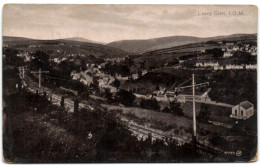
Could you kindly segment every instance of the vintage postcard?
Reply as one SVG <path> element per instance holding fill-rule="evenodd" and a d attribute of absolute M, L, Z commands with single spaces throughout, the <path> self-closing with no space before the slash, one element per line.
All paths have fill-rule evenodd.
<path fill-rule="evenodd" d="M 3 161 L 10 163 L 116 163 L 213 162 L 251 162 L 257 160 L 257 37 L 258 6 L 250 5 L 93 5 L 83 4 L 79 5 L 63 4 L 7 4 L 3 7 L 2 52 L 2 61 L 3 87 L 2 91 L 3 115 Z"/>

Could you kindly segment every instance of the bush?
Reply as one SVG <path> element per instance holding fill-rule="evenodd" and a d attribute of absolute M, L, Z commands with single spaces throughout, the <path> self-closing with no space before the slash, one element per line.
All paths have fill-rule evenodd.
<path fill-rule="evenodd" d="M 118 92 L 117 93 L 115 97 L 115 100 L 120 103 L 126 106 L 132 106 L 134 101 L 135 101 L 135 97 L 136 99 L 135 95 L 132 94 L 132 92 L 129 92 L 125 90 L 121 90 Z"/>
<path fill-rule="evenodd" d="M 165 107 L 167 108 L 163 109 L 163 112 L 167 113 L 171 113 L 175 115 L 183 116 L 184 115 L 183 111 L 181 107 L 181 103 L 180 102 L 179 103 L 176 99 L 170 102 L 170 107 Z"/>
<path fill-rule="evenodd" d="M 160 106 L 157 100 L 155 99 L 147 99 L 149 100 L 145 99 L 142 99 L 140 103 L 140 105 L 142 108 L 154 110 L 160 110 Z"/>

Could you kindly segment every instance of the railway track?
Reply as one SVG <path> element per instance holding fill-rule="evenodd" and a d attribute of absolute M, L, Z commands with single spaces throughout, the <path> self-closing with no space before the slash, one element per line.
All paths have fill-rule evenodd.
<path fill-rule="evenodd" d="M 167 134 L 160 133 L 150 129 L 145 128 L 139 125 L 124 121 L 116 119 L 114 116 L 108 116 L 107 114 L 106 118 L 112 120 L 116 122 L 119 122 L 129 130 L 139 139 L 145 139 L 149 136 L 151 136 L 152 140 L 159 139 L 164 140 L 166 143 L 165 138 L 176 140 L 178 146 L 181 146 L 185 144 L 195 146 L 190 143 L 192 141 L 190 140 L 185 140 L 178 137 L 166 135 Z M 196 148 L 200 153 L 208 155 L 210 157 L 212 157 L 216 154 L 221 154 L 225 152 L 223 151 L 209 147 L 199 143 L 196 143 Z M 24 84 L 30 92 L 34 93 L 38 90 L 39 92 L 39 88 L 35 86 L 36 85 L 27 80 L 23 79 Z M 74 111 L 74 101 L 69 98 L 65 98 L 64 101 L 65 108 L 68 109 L 69 113 Z M 60 102 L 62 97 L 56 94 L 52 93 L 51 95 L 52 97 L 52 103 L 56 105 L 60 105 Z M 83 102 L 84 103 L 79 103 L 79 109 L 80 109 L 84 108 L 89 109 L 90 105 L 87 104 Z M 79 110 L 79 113 L 83 113 L 84 114 L 85 112 Z M 44 93 L 40 91 L 39 94 L 40 94 Z M 50 96 L 50 94 L 47 94 L 47 96 Z"/>

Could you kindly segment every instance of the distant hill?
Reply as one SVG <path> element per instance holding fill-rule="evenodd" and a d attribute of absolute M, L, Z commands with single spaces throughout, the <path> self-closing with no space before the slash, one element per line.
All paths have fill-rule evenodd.
<path fill-rule="evenodd" d="M 3 36 L 3 41 L 6 41 L 4 42 L 9 41 L 21 41 L 32 40 L 32 39 L 21 37 L 17 37 L 7 36 Z"/>
<path fill-rule="evenodd" d="M 143 40 L 124 40 L 112 42 L 107 44 L 109 46 L 115 47 L 129 52 L 136 53 L 141 53 L 153 50 L 154 50 L 173 47 L 183 45 L 201 42 L 223 40 L 228 40 L 232 39 L 237 40 L 250 37 L 255 38 L 256 38 L 256 34 L 232 34 L 234 35 L 220 36 L 205 38 L 201 38 L 189 36 L 175 36 L 158 38 Z"/>
<path fill-rule="evenodd" d="M 104 43 L 94 41 L 79 37 L 74 37 L 70 38 L 65 38 L 62 40 L 76 41 L 82 42 L 95 43 L 104 45 Z"/>
<path fill-rule="evenodd" d="M 37 50 L 41 50 L 46 52 L 52 56 L 64 56 L 67 54 L 84 54 L 87 56 L 91 55 L 100 58 L 105 58 L 124 57 L 130 54 L 126 51 L 122 50 L 118 48 L 112 47 L 105 45 L 95 43 L 78 41 L 65 39 L 53 40 L 38 40 L 26 38 L 19 37 L 15 37 L 3 36 L 3 43 L 8 44 L 8 47 L 23 51 L 34 52 Z"/>

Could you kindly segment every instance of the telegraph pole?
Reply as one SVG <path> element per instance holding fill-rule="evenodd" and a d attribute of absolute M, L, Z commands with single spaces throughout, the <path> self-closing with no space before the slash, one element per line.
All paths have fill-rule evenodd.
<path fill-rule="evenodd" d="M 39 70 L 40 71 L 31 71 L 31 73 L 34 73 L 39 74 L 39 88 L 41 88 L 41 74 L 44 73 L 49 73 L 49 71 L 41 71 L 41 67 Z"/>
<path fill-rule="evenodd" d="M 204 86 L 209 85 L 209 82 L 199 83 L 200 84 L 195 84 L 195 76 L 196 75 L 192 74 L 192 78 L 187 80 L 187 81 L 184 82 L 176 88 L 174 89 L 179 89 L 179 90 L 187 88 L 192 88 L 193 108 L 193 135 L 192 139 L 194 144 L 196 144 L 196 115 L 195 100 L 196 99 L 195 96 L 195 87 L 200 87 Z M 181 86 L 184 84 L 190 81 L 191 79 L 192 81 L 192 85 L 186 86 Z M 185 96 L 184 99 L 186 99 Z"/>
<path fill-rule="evenodd" d="M 195 77 L 193 73 L 192 75 L 192 81 L 193 95 L 193 140 L 195 144 L 196 142 L 196 118 L 195 103 L 195 82 L 194 77 Z"/>
<path fill-rule="evenodd" d="M 18 67 L 20 75 L 21 75 L 22 79 L 24 79 L 25 75 L 24 77 L 25 73 L 25 69 L 27 69 L 27 66 L 20 66 L 22 67 Z"/>

